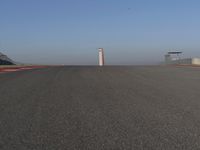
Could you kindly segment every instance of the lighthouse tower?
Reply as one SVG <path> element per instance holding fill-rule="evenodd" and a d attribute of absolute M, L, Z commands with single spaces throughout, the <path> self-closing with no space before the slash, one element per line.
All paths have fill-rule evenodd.
<path fill-rule="evenodd" d="M 104 66 L 104 62 L 105 64 L 104 59 L 104 49 L 102 48 L 97 49 L 99 50 L 99 66 Z"/>

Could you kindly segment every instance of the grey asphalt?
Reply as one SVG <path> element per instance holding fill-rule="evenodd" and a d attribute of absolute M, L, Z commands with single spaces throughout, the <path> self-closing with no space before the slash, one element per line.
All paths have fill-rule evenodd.
<path fill-rule="evenodd" d="M 107 67 L 90 67 L 65 66 L 23 71 L 12 73 L 0 74 L 0 150 L 103 150 L 200 150 L 200 68 L 182 67 L 151 66 Z"/>

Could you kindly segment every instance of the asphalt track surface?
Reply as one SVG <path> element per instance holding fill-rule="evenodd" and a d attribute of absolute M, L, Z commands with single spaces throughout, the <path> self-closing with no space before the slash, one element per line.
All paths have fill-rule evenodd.
<path fill-rule="evenodd" d="M 200 150 L 200 68 L 182 67 L 137 66 L 133 67 L 73 67 L 55 67 L 0 74 L 0 149 L 4 150 L 104 150 Z"/>

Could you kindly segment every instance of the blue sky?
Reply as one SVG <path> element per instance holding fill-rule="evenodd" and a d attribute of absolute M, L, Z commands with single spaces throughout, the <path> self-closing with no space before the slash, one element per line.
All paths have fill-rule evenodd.
<path fill-rule="evenodd" d="M 8 55 L 16 61 L 28 63 L 61 64 L 75 65 L 84 64 L 97 65 L 97 48 L 102 47 L 105 49 L 106 59 L 106 64 L 151 64 L 159 62 L 163 60 L 163 55 L 168 51 L 179 50 L 184 52 L 184 57 L 191 57 L 195 56 L 200 57 L 200 8 L 200 0 L 0 0 L 0 51 Z"/>

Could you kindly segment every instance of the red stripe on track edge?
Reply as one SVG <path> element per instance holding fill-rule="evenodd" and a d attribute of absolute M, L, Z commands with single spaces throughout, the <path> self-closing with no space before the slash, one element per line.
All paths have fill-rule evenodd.
<path fill-rule="evenodd" d="M 36 69 L 41 68 L 45 68 L 49 66 L 21 66 L 19 67 L 10 67 L 0 68 L 0 73 L 14 72 L 18 71 L 27 70 Z"/>

